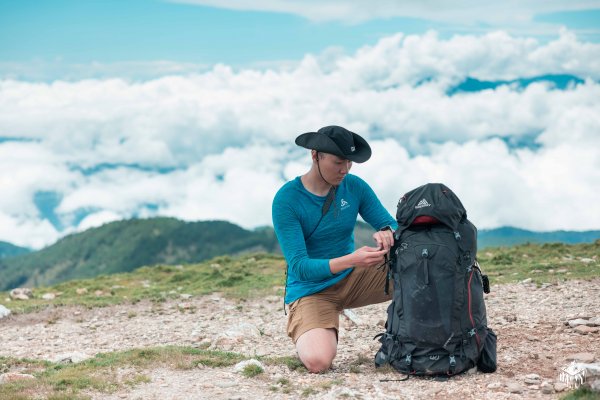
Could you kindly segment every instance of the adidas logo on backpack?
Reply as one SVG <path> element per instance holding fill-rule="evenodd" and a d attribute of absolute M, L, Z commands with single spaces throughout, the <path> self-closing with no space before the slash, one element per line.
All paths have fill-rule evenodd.
<path fill-rule="evenodd" d="M 489 293 L 489 281 L 482 273 L 476 258 L 477 247 L 476 243 L 477 229 L 466 217 L 466 211 L 457 196 L 443 184 L 428 184 L 408 192 L 399 202 L 396 217 L 399 226 L 395 234 L 395 243 L 391 251 L 388 266 L 388 278 L 394 281 L 393 300 L 389 306 L 385 333 L 378 335 L 382 344 L 374 359 L 377 367 L 388 364 L 404 374 L 425 375 L 455 375 L 476 366 L 483 372 L 494 372 L 496 368 L 496 335 L 488 326 L 483 293 Z"/>
<path fill-rule="evenodd" d="M 421 209 L 419 208 L 429 207 L 431 206 L 424 197 L 415 207 L 415 209 Z"/>

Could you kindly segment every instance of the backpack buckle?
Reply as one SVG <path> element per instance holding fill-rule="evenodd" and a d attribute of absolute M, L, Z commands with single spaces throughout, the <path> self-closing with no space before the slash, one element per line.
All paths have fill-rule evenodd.
<path fill-rule="evenodd" d="M 449 360 L 451 369 L 452 367 L 453 369 L 456 365 L 456 362 L 455 355 L 450 355 Z"/>

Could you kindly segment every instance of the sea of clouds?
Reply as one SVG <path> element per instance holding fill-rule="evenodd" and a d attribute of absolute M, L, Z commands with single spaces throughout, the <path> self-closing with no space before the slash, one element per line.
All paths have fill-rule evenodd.
<path fill-rule="evenodd" d="M 330 124 L 342 125 L 368 138 L 374 155 L 367 163 L 353 166 L 353 172 L 367 180 L 392 214 L 402 193 L 427 182 L 444 182 L 462 198 L 471 219 L 480 229 L 509 225 L 534 230 L 583 230 L 600 228 L 600 44 L 583 42 L 566 30 L 558 38 L 545 43 L 500 32 L 440 39 L 435 32 L 419 35 L 393 35 L 349 55 L 334 51 L 306 56 L 294 66 L 264 69 L 237 69 L 219 64 L 205 72 L 170 75 L 139 81 L 120 78 L 41 82 L 8 79 L 0 80 L 0 240 L 35 248 L 50 244 L 63 235 L 128 217 L 171 216 L 187 220 L 225 219 L 249 228 L 271 224 L 271 200 L 282 183 L 305 172 L 311 166 L 308 152 L 293 145 L 296 135 Z M 453 90 L 467 78 L 493 82 L 560 74 L 576 76 L 581 81 L 560 89 L 547 80 L 521 85 L 515 82 L 469 93 Z M 50 219 L 35 200 L 38 193 L 50 193 L 57 200 Z"/>

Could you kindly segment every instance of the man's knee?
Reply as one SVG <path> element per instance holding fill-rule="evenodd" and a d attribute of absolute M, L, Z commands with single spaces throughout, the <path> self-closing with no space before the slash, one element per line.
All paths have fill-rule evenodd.
<path fill-rule="evenodd" d="M 302 335 L 296 342 L 296 348 L 300 359 L 307 369 L 311 372 L 316 373 L 325 371 L 330 368 L 337 351 L 337 337 L 335 329 L 326 329 L 318 328 L 309 331 Z"/>
<path fill-rule="evenodd" d="M 315 354 L 308 355 L 301 359 L 301 360 L 309 372 L 314 373 L 319 373 L 328 370 L 331 366 L 335 353 L 333 355 Z"/>

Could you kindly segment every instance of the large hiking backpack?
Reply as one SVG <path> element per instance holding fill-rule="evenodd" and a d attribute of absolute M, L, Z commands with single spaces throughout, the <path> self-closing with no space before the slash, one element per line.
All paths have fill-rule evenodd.
<path fill-rule="evenodd" d="M 477 245 L 477 229 L 467 218 L 466 211 L 457 196 L 443 184 L 426 184 L 405 194 L 399 201 L 396 217 L 399 225 L 388 263 L 388 278 L 394 278 L 393 299 L 389 307 L 385 333 L 378 335 L 382 344 L 375 357 L 375 363 L 378 367 L 388 363 L 402 373 L 418 375 L 456 375 L 477 365 L 482 372 L 494 372 L 496 368 L 496 335 L 487 327 L 486 310 L 482 293 L 489 293 L 489 283 L 486 276 L 482 274 L 476 259 Z"/>

